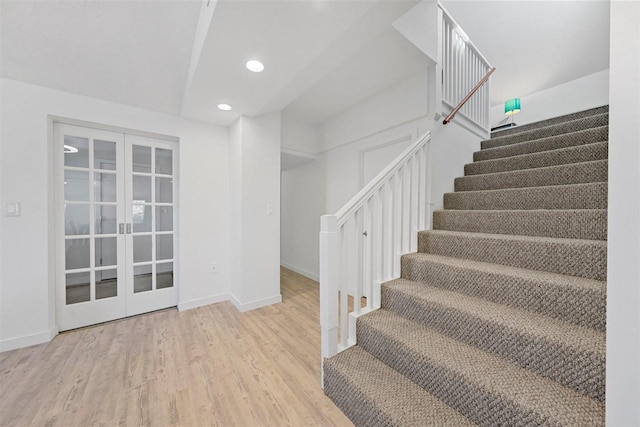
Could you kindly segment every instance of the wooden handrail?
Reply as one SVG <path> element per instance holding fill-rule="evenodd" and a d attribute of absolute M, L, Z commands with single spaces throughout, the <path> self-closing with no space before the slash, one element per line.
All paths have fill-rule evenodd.
<path fill-rule="evenodd" d="M 494 66 L 493 68 L 489 70 L 485 76 L 476 85 L 458 104 L 452 111 L 443 121 L 443 125 L 445 125 L 451 121 L 462 107 L 489 78 L 496 69 Z"/>

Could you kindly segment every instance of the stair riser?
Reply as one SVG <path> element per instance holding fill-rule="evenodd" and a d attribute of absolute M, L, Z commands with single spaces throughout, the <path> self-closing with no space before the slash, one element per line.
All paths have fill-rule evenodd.
<path fill-rule="evenodd" d="M 588 129 L 583 131 L 535 140 L 527 141 L 492 149 L 487 149 L 474 153 L 473 157 L 474 161 L 479 161 L 510 157 L 514 156 L 534 153 L 565 148 L 599 142 L 603 142 L 608 140 L 608 126 L 603 126 L 592 129 Z"/>
<path fill-rule="evenodd" d="M 480 385 L 467 381 L 465 377 L 439 364 L 435 361 L 421 357 L 399 343 L 377 331 L 359 320 L 357 325 L 358 331 L 358 344 L 381 361 L 403 374 L 422 387 L 481 426 L 491 426 L 502 425 L 505 420 L 510 420 L 511 425 L 548 425 L 548 420 L 541 415 L 524 408 L 520 408 L 504 397 L 486 390 Z"/>
<path fill-rule="evenodd" d="M 411 254 L 402 256 L 401 277 L 410 280 L 484 299 L 497 303 L 535 312 L 582 326 L 602 331 L 606 329 L 606 286 L 603 282 L 601 289 L 587 289 L 566 285 L 543 278 L 533 278 L 516 274 L 509 275 L 499 273 L 489 269 L 482 270 L 458 267 L 419 258 Z"/>
<path fill-rule="evenodd" d="M 344 376 L 332 368 L 331 364 L 324 363 L 324 392 L 356 426 L 364 426 L 371 425 L 372 420 L 375 420 L 376 424 L 383 426 L 389 426 L 393 425 L 392 421 L 370 400 L 360 391 L 356 385 L 352 383 Z"/>
<path fill-rule="evenodd" d="M 356 345 L 324 361 L 324 391 L 351 420 L 356 425 L 365 427 L 372 426 L 408 426 L 439 427 L 445 424 L 461 427 L 470 427 L 474 425 L 470 420 L 432 395 L 428 394 L 425 390 Z"/>
<path fill-rule="evenodd" d="M 603 281 L 606 280 L 606 242 L 595 241 L 575 240 L 540 241 L 533 238 L 529 239 L 500 239 L 492 237 L 485 237 L 481 234 L 461 235 L 456 236 L 440 234 L 436 232 L 420 232 L 418 236 L 418 251 L 420 252 L 479 261 L 581 277 Z"/>
<path fill-rule="evenodd" d="M 496 190 L 475 192 L 466 192 L 448 193 L 444 195 L 444 208 L 456 210 L 520 210 L 543 209 L 607 209 L 608 183 L 590 183 L 567 186 L 536 187 L 532 188 Z"/>
<path fill-rule="evenodd" d="M 564 185 L 599 182 L 606 182 L 608 178 L 608 172 L 607 159 L 598 161 L 581 163 L 519 171 L 461 177 L 455 179 L 455 191 L 476 191 L 513 188 L 519 188 Z"/>
<path fill-rule="evenodd" d="M 522 331 L 513 330 L 501 324 L 490 322 L 427 300 L 414 300 L 411 296 L 387 287 L 382 288 L 382 307 L 406 318 L 431 328 L 445 335 L 505 358 L 523 367 L 562 384 L 592 398 L 603 401 L 604 395 L 605 362 L 603 354 L 586 354 L 579 349 L 571 348 L 560 343 L 527 334 Z"/>
<path fill-rule="evenodd" d="M 433 229 L 438 230 L 458 231 L 482 233 L 547 237 L 594 240 L 607 240 L 607 213 L 605 209 L 600 210 L 548 211 L 462 211 L 450 210 L 433 212 Z"/>
<path fill-rule="evenodd" d="M 466 176 L 530 169 L 569 164 L 600 160 L 604 160 L 608 158 L 608 143 L 602 142 L 564 149 L 494 160 L 473 163 L 465 165 L 464 170 Z"/>
<path fill-rule="evenodd" d="M 516 144 L 525 141 L 550 137 L 602 126 L 607 126 L 609 121 L 608 113 L 599 115 L 587 117 L 546 127 L 534 129 L 510 135 L 497 137 L 487 140 L 481 142 L 481 149 L 486 149 L 500 147 L 512 144 Z"/>
<path fill-rule="evenodd" d="M 510 135 L 539 128 L 546 127 L 557 124 L 575 120 L 581 118 L 607 113 L 609 112 L 609 106 L 601 106 L 588 110 L 561 116 L 541 121 L 506 129 L 492 133 L 491 137 L 497 137 Z"/>

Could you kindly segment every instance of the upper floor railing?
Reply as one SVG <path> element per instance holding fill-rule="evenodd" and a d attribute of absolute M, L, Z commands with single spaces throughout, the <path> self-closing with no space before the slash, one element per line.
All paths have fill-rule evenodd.
<path fill-rule="evenodd" d="M 443 6 L 439 5 L 442 14 L 440 42 L 441 50 L 440 64 L 442 71 L 442 102 L 453 109 L 452 113 L 459 113 L 483 129 L 488 129 L 489 123 L 490 97 L 489 99 L 490 88 L 489 77 L 494 69 L 476 47 Z"/>

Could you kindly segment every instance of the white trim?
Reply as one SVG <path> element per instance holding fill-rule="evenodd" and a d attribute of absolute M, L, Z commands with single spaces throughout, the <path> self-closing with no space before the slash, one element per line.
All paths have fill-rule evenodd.
<path fill-rule="evenodd" d="M 208 305 L 231 300 L 230 299 L 230 294 L 224 293 L 225 294 L 214 295 L 202 298 L 179 302 L 177 306 L 178 311 L 184 311 Z"/>
<path fill-rule="evenodd" d="M 230 300 L 233 304 L 240 312 L 244 312 L 260 308 L 277 303 L 282 302 L 282 298 L 281 294 L 276 295 L 262 299 L 246 303 L 242 303 L 232 294 L 230 294 Z"/>
<path fill-rule="evenodd" d="M 317 282 L 319 282 L 319 274 L 313 273 L 304 269 L 294 266 L 286 262 L 282 261 L 280 263 L 282 267 L 284 267 L 288 269 L 306 277 Z"/>
<path fill-rule="evenodd" d="M 27 335 L 19 337 L 11 338 L 0 341 L 0 352 L 3 352 L 26 347 L 50 342 L 58 333 L 58 329 L 57 326 L 52 326 L 49 330 L 34 334 Z"/>

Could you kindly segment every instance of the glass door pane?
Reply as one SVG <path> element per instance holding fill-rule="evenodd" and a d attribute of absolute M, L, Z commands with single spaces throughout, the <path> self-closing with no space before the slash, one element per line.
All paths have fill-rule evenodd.
<path fill-rule="evenodd" d="M 57 253 L 57 307 L 59 328 L 63 330 L 101 322 L 124 316 L 125 302 L 122 283 L 118 285 L 120 276 L 124 277 L 124 234 L 121 238 L 118 233 L 118 222 L 124 222 L 124 206 L 119 207 L 124 201 L 124 150 L 122 134 L 55 123 L 54 128 L 56 172 L 56 213 Z"/>
<path fill-rule="evenodd" d="M 131 286 L 128 299 L 128 305 L 134 313 L 176 305 L 176 297 L 174 277 L 175 241 L 175 156 L 175 146 L 171 143 L 135 136 L 125 135 L 127 150 L 130 155 L 130 193 L 127 197 L 128 202 L 127 213 L 132 225 L 132 233 L 129 246 L 133 254 L 131 273 Z"/>

